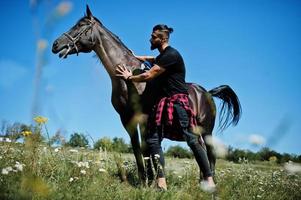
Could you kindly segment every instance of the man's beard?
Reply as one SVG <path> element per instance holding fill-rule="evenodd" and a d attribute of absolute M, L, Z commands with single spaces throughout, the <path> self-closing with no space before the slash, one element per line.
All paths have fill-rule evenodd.
<path fill-rule="evenodd" d="M 151 45 L 150 49 L 153 50 L 157 49 L 158 47 L 158 45 L 151 43 Z"/>

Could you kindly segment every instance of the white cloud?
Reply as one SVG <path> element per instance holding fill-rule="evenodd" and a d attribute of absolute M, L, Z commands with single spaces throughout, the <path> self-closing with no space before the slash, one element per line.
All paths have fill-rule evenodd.
<path fill-rule="evenodd" d="M 20 80 L 26 75 L 27 71 L 25 67 L 19 64 L 14 61 L 10 60 L 0 60 L 0 87 L 7 89 L 13 86 L 16 82 Z"/>
<path fill-rule="evenodd" d="M 249 136 L 249 142 L 254 145 L 261 145 L 265 144 L 265 138 L 260 135 L 257 134 L 253 134 Z"/>

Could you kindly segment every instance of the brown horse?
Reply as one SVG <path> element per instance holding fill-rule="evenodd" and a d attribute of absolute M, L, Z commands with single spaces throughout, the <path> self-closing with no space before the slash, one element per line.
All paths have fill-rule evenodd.
<path fill-rule="evenodd" d="M 97 55 L 110 76 L 112 85 L 112 92 L 111 101 L 114 108 L 119 114 L 123 125 L 127 131 L 130 137 L 138 169 L 138 174 L 141 179 L 145 180 L 147 175 L 144 165 L 143 155 L 145 144 L 144 140 L 145 136 L 145 127 L 147 116 L 141 113 L 140 95 L 142 94 L 145 88 L 145 83 L 129 83 L 120 78 L 116 77 L 115 67 L 119 64 L 125 64 L 132 71 L 140 69 L 142 64 L 122 42 L 118 37 L 111 32 L 96 18 L 92 14 L 87 5 L 86 15 L 77 22 L 71 29 L 54 41 L 52 49 L 53 53 L 59 53 L 59 57 L 65 58 L 69 55 L 94 51 Z M 231 124 L 236 125 L 240 119 L 241 111 L 239 100 L 233 90 L 228 85 L 222 85 L 207 92 L 204 88 L 196 84 L 189 84 L 189 97 L 190 103 L 194 111 L 197 115 L 197 120 L 199 129 L 199 133 L 205 140 L 209 160 L 213 173 L 216 159 L 213 150 L 213 146 L 207 143 L 205 138 L 212 135 L 212 131 L 214 127 L 216 115 L 216 107 L 212 97 L 219 97 L 223 102 L 220 113 L 220 128 L 224 129 Z M 141 146 L 139 139 L 139 130 L 141 135 Z"/>

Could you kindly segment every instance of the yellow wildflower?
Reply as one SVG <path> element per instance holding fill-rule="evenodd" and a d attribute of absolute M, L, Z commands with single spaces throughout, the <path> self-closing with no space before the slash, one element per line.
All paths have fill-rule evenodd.
<path fill-rule="evenodd" d="M 274 162 L 278 161 L 277 160 L 277 157 L 275 156 L 271 156 L 270 158 L 269 156 L 269 161 Z"/>
<path fill-rule="evenodd" d="M 47 123 L 48 119 L 48 118 L 42 116 L 38 116 L 34 118 L 34 121 L 39 124 L 43 124 Z"/>
<path fill-rule="evenodd" d="M 31 135 L 33 133 L 30 131 L 22 131 L 22 135 L 26 137 Z"/>

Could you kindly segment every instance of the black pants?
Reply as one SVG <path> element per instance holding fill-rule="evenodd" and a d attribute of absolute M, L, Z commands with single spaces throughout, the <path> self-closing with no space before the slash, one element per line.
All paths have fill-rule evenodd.
<path fill-rule="evenodd" d="M 174 104 L 174 120 L 173 125 L 176 126 L 178 131 L 182 134 L 193 153 L 204 178 L 212 176 L 212 171 L 211 171 L 205 147 L 200 144 L 199 139 L 200 136 L 194 134 L 189 131 L 189 118 L 187 113 L 185 109 L 179 104 Z M 165 164 L 163 155 L 162 151 L 161 142 L 163 138 L 164 132 L 163 134 L 161 127 L 151 126 L 148 131 L 146 138 L 146 142 L 148 146 L 149 152 L 152 156 L 156 155 L 160 155 L 159 163 L 163 169 Z M 164 170 L 157 169 L 159 177 L 164 177 Z M 155 113 L 148 119 L 154 121 Z"/>

